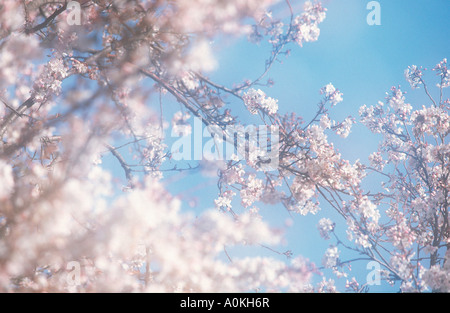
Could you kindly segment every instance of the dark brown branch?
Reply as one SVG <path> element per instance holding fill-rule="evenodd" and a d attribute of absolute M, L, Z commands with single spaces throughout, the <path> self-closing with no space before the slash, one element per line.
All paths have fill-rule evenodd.
<path fill-rule="evenodd" d="M 4 138 L 3 137 L 5 133 L 8 126 L 20 117 L 22 117 L 24 112 L 29 108 L 33 106 L 35 102 L 35 100 L 33 96 L 29 98 L 16 109 L 13 109 L 2 100 L 2 101 L 6 106 L 12 110 L 12 111 L 9 115 L 5 117 L 0 126 L 0 137 Z"/>
<path fill-rule="evenodd" d="M 42 23 L 35 26 L 30 29 L 26 29 L 24 33 L 29 34 L 34 33 L 43 29 L 49 25 L 55 18 L 67 9 L 67 3 L 64 3 L 60 8 L 56 10 L 48 17 Z"/>

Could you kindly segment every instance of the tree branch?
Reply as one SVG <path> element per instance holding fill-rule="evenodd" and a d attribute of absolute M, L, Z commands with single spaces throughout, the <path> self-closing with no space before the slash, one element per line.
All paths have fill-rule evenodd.
<path fill-rule="evenodd" d="M 125 160 L 119 152 L 112 146 L 108 144 L 105 144 L 106 147 L 119 162 L 125 173 L 127 179 L 131 185 L 131 187 L 133 187 L 132 180 L 133 180 L 132 171 Z"/>

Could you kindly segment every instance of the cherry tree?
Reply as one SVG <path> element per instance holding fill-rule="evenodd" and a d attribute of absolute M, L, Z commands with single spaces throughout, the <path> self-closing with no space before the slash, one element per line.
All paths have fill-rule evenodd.
<path fill-rule="evenodd" d="M 370 107 L 364 106 L 360 109 L 361 122 L 373 132 L 382 136 L 378 151 L 370 155 L 371 164 L 367 167 L 367 171 L 378 173 L 384 176 L 382 193 L 373 195 L 374 203 L 384 208 L 385 220 L 370 228 L 356 225 L 358 232 L 363 232 L 368 241 L 369 253 L 378 255 L 386 269 L 385 274 L 390 281 L 400 280 L 402 291 L 422 291 L 430 287 L 433 291 L 449 292 L 450 282 L 448 258 L 450 258 L 449 195 L 450 184 L 449 180 L 450 168 L 448 135 L 450 130 L 449 109 L 449 99 L 444 99 L 444 89 L 449 87 L 449 71 L 447 67 L 447 60 L 443 59 L 433 69 L 438 79 L 436 84 L 438 92 L 429 91 L 424 75 L 425 69 L 414 65 L 405 70 L 405 76 L 412 89 L 422 88 L 428 98 L 428 105 L 423 104 L 422 108 L 414 110 L 412 105 L 406 101 L 406 92 L 395 86 L 387 93 L 386 100 Z M 380 248 L 388 252 L 383 254 Z"/>
<path fill-rule="evenodd" d="M 438 74 L 438 98 L 432 96 L 425 81 L 422 68 L 411 66 L 404 72 L 412 88 L 423 88 L 430 101 L 429 105 L 415 110 L 406 101 L 404 92 L 394 86 L 384 102 L 372 107 L 361 106 L 359 121 L 382 138 L 378 150 L 370 155 L 370 164 L 345 160 L 328 137 L 329 132 L 346 138 L 357 119 L 350 116 L 341 121 L 333 120 L 330 112 L 343 101 L 343 94 L 330 83 L 320 90 L 316 113 L 310 121 L 293 114 L 280 114 L 278 100 L 270 96 L 268 87 L 273 83 L 268 74 L 273 64 L 288 53 L 291 45 L 302 46 L 319 38 L 320 24 L 326 17 L 326 9 L 319 3 L 305 2 L 302 12 L 296 12 L 290 1 L 255 0 L 237 1 L 202 0 L 186 1 L 106 0 L 60 1 L 38 0 L 4 0 L 0 5 L 0 136 L 0 291 L 130 291 L 171 292 L 178 291 L 211 292 L 260 290 L 302 292 L 308 291 L 337 292 L 333 279 L 347 277 L 347 291 L 367 291 L 368 284 L 351 276 L 349 263 L 374 261 L 381 266 L 380 278 L 394 284 L 399 281 L 401 291 L 450 291 L 449 255 L 450 235 L 448 208 L 450 146 L 446 140 L 450 128 L 448 115 L 449 101 L 444 96 L 444 89 L 449 86 L 449 73 L 445 59 L 432 70 Z M 190 171 L 204 163 L 176 162 L 177 149 L 170 146 L 166 130 L 185 135 L 192 131 L 190 117 L 200 120 L 208 130 L 216 147 L 226 142 L 240 152 L 223 159 L 217 170 L 217 198 L 198 218 L 182 209 L 182 202 L 165 187 L 165 175 L 171 172 Z M 341 219 L 323 218 L 317 221 L 318 231 L 325 240 L 334 241 L 324 255 L 323 264 L 315 266 L 304 257 L 284 251 L 286 258 L 230 256 L 226 248 L 239 245 L 271 247 L 283 241 L 283 229 L 275 228 L 259 214 L 259 204 L 282 206 L 291 214 L 314 214 L 320 210 L 334 210 Z M 245 37 L 252 42 L 268 42 L 272 50 L 265 64 L 253 79 L 225 87 L 207 76 L 218 64 L 209 41 L 225 37 Z M 246 109 L 249 118 L 255 118 L 272 134 L 262 139 L 270 143 L 239 145 L 253 135 L 244 117 L 232 115 L 237 104 Z M 363 181 L 368 175 L 379 176 L 384 180 L 380 190 L 368 190 Z M 183 109 L 168 119 L 165 99 L 175 100 Z M 112 156 L 121 172 L 111 171 L 101 163 L 105 156 Z M 314 285 L 311 278 L 329 267 L 333 275 Z M 341 259 L 340 252 L 344 249 L 356 254 L 354 259 Z M 340 238 L 340 227 L 347 233 L 347 238 Z"/>

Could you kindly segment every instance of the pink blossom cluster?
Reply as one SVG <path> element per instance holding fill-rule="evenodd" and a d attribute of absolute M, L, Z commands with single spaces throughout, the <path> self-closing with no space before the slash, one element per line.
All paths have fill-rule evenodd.
<path fill-rule="evenodd" d="M 306 1 L 304 7 L 304 13 L 295 17 L 293 25 L 293 31 L 292 36 L 294 41 L 301 46 L 305 42 L 310 42 L 317 41 L 320 34 L 320 30 L 318 25 L 323 22 L 326 16 L 326 9 L 322 7 L 321 3 L 314 3 L 310 1 Z"/>
<path fill-rule="evenodd" d="M 270 114 L 275 114 L 278 110 L 278 100 L 266 96 L 266 94 L 261 90 L 251 89 L 245 93 L 243 97 L 244 102 L 251 114 L 257 114 L 258 110 L 261 110 Z"/>

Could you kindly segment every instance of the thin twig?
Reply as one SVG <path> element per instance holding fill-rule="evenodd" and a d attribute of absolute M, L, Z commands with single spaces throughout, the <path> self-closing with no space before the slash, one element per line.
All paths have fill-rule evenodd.
<path fill-rule="evenodd" d="M 127 179 L 130 183 L 131 185 L 133 177 L 132 176 L 132 171 L 130 167 L 128 165 L 125 160 L 119 152 L 112 146 L 108 144 L 105 144 L 105 145 L 108 149 L 119 162 L 125 173 Z"/>

